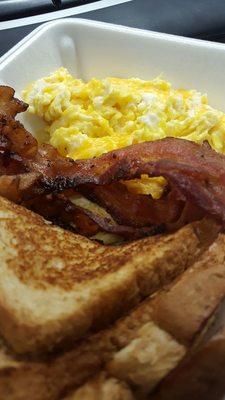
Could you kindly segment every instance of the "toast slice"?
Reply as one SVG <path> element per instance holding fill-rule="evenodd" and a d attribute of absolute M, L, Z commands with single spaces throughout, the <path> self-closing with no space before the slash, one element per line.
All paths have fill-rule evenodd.
<path fill-rule="evenodd" d="M 160 382 L 171 371 L 181 362 L 192 347 L 203 339 L 206 331 L 213 322 L 219 307 L 225 296 L 225 236 L 221 234 L 196 263 L 166 289 L 153 296 L 148 297 L 126 316 L 120 319 L 109 328 L 92 335 L 77 343 L 69 350 L 61 354 L 49 357 L 46 361 L 34 362 L 18 359 L 2 347 L 0 359 L 0 391 L 3 400 L 23 400 L 29 398 L 33 400 L 56 400 L 68 390 L 78 388 L 83 385 L 96 374 L 104 371 L 110 376 L 129 385 L 135 396 L 146 394 L 150 393 Z M 163 324 L 163 318 L 159 318 L 160 306 L 164 305 L 166 298 L 169 302 L 176 297 L 177 302 L 169 311 L 174 324 L 168 324 L 167 319 Z M 187 326 L 188 330 L 176 329 L 179 325 L 178 321 Z M 180 315 L 180 295 L 182 291 L 182 319 Z M 203 277 L 207 274 L 207 280 Z"/>
<path fill-rule="evenodd" d="M 225 393 L 225 328 L 223 327 L 220 331 L 213 335 L 213 337 L 203 346 L 196 352 L 190 356 L 170 374 L 167 377 L 162 384 L 158 392 L 150 397 L 149 400 L 190 400 L 188 399 L 197 400 L 201 399 L 208 400 L 223 400 Z"/>
<path fill-rule="evenodd" d="M 185 227 L 175 234 L 146 238 L 132 243 L 111 247 L 98 244 L 88 239 L 51 225 L 41 217 L 22 207 L 0 197 L 0 333 L 15 352 L 19 354 L 25 353 L 36 354 L 51 350 L 82 336 L 91 329 L 98 330 L 120 316 L 146 296 L 152 293 L 181 273 L 193 262 L 218 232 L 218 227 L 207 223 L 193 224 Z"/>
<path fill-rule="evenodd" d="M 107 371 L 112 375 L 127 382 L 137 389 L 139 393 L 150 393 L 168 373 L 176 367 L 192 346 L 201 341 L 215 318 L 219 306 L 225 297 L 225 235 L 220 235 L 217 239 L 196 263 L 166 289 L 152 298 L 149 303 L 151 319 L 140 328 L 135 339 L 115 354 L 107 366 Z"/>

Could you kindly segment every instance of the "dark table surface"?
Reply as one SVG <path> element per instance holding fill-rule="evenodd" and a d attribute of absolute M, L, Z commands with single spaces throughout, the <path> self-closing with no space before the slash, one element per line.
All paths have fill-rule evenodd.
<path fill-rule="evenodd" d="M 133 0 L 133 1 L 73 16 L 118 24 L 134 27 L 151 30 L 204 39 L 220 41 L 224 42 L 225 34 L 225 4 L 224 0 Z M 33 24 L 9 29 L 0 30 L 0 56 L 3 54 L 40 24 Z"/>

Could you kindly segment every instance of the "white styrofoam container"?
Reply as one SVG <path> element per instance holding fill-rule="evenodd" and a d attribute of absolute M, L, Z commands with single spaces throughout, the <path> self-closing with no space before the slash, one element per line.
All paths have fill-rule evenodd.
<path fill-rule="evenodd" d="M 34 31 L 11 50 L 0 60 L 0 82 L 15 87 L 17 95 L 21 94 L 22 89 L 30 82 L 46 75 L 61 66 L 67 67 L 71 73 L 78 77 L 86 80 L 92 77 L 102 78 L 107 76 L 134 77 L 149 79 L 161 74 L 176 87 L 185 88 L 194 88 L 208 95 L 210 104 L 219 109 L 225 110 L 225 45 L 221 44 L 158 33 L 80 19 L 62 19 L 42 25 Z M 34 131 L 36 120 L 25 115 L 26 126 Z"/>

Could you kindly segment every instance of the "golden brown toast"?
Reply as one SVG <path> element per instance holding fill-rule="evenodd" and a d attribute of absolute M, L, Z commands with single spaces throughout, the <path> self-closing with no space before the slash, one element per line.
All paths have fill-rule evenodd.
<path fill-rule="evenodd" d="M 98 244 L 88 239 L 54 226 L 39 216 L 0 197 L 0 332 L 12 349 L 18 353 L 38 353 L 50 350 L 81 337 L 91 329 L 99 329 L 120 316 L 146 296 L 154 292 L 186 269 L 218 232 L 218 227 L 204 229 L 204 223 L 189 225 L 174 234 L 143 239 L 129 244 L 111 247 Z"/>
<path fill-rule="evenodd" d="M 220 235 L 217 239 L 192 267 L 187 270 L 165 289 L 143 301 L 125 317 L 119 320 L 110 327 L 74 344 L 71 349 L 61 354 L 48 357 L 46 361 L 34 362 L 24 360 L 18 360 L 2 348 L 0 359 L 0 391 L 4 400 L 24 400 L 28 398 L 35 400 L 56 400 L 72 388 L 77 389 L 83 385 L 96 374 L 104 371 L 110 376 L 130 386 L 134 396 L 148 394 L 159 384 L 161 380 L 183 360 L 185 356 L 194 345 L 202 340 L 206 331 L 213 322 L 218 308 L 225 296 L 225 235 Z M 165 304 L 165 299 L 171 304 L 171 299 L 176 298 L 177 302 L 172 308 L 168 307 L 168 311 L 174 324 L 168 322 L 163 310 L 164 319 L 159 317 L 160 308 Z M 179 321 L 188 327 L 188 340 L 186 330 L 177 329 Z M 182 318 L 180 311 L 180 292 L 182 292 Z M 207 271 L 207 281 L 203 278 Z M 190 293 L 192 300 L 190 304 Z"/>

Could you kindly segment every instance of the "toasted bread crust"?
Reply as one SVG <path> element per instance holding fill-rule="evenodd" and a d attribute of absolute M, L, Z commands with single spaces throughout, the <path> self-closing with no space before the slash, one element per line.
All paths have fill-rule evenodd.
<path fill-rule="evenodd" d="M 1 214 L 0 219 L 0 263 L 0 331 L 11 347 L 18 353 L 31 353 L 35 354 L 51 350 L 82 336 L 91 329 L 100 329 L 123 314 L 143 298 L 169 282 L 188 267 L 205 247 L 206 243 L 214 238 L 217 230 L 202 240 L 203 234 L 194 224 L 185 227 L 176 233 L 160 237 L 148 238 L 123 246 L 109 247 L 94 243 L 87 239 L 52 226 L 40 217 L 0 197 Z"/>
<path fill-rule="evenodd" d="M 188 269 L 182 277 L 172 284 L 167 291 L 162 290 L 156 296 L 150 297 L 140 304 L 127 316 L 118 321 L 111 327 L 94 335 L 90 336 L 79 343 L 74 344 L 72 348 L 63 354 L 48 358 L 46 362 L 32 362 L 18 361 L 9 354 L 0 369 L 0 392 L 5 394 L 4 400 L 21 400 L 29 397 L 33 400 L 57 400 L 63 391 L 68 390 L 72 387 L 78 388 L 99 371 L 104 370 L 116 378 L 125 381 L 138 389 L 139 393 L 147 393 L 160 382 L 171 369 L 175 368 L 190 348 L 190 343 L 200 339 L 206 327 L 212 322 L 211 317 L 216 308 L 225 294 L 225 287 L 218 285 L 218 280 L 214 279 L 215 267 L 221 263 L 214 256 L 213 248 L 222 253 L 224 252 L 224 236 L 222 236 L 203 254 L 200 260 L 193 265 L 191 274 Z M 198 323 L 196 325 L 196 316 L 194 307 L 190 316 L 186 307 L 183 311 L 183 323 L 190 326 L 193 331 L 189 331 L 189 339 L 184 345 L 178 342 L 176 332 L 174 336 L 162 327 L 162 317 L 158 326 L 155 316 L 155 306 L 166 299 L 170 291 L 173 295 L 175 288 L 180 292 L 176 287 L 181 287 L 184 304 L 189 300 L 190 291 L 196 281 L 196 273 L 199 277 L 199 290 L 192 291 L 192 302 L 197 305 Z M 201 279 L 207 261 L 210 271 L 207 282 Z M 204 292 L 214 293 L 216 287 L 216 293 L 213 302 L 205 302 L 206 300 Z M 180 312 L 179 296 L 173 315 L 176 321 Z M 220 272 L 220 280 L 224 282 L 225 267 Z M 187 275 L 189 283 L 183 284 Z M 24 397 L 19 397 L 18 393 L 22 393 Z M 33 380 L 33 385 L 26 384 Z M 155 348 L 159 349 L 155 355 Z"/>
<path fill-rule="evenodd" d="M 53 225 L 38 215 L 5 199 L 0 198 L 1 213 L 0 218 L 0 234 L 2 229 L 7 237 L 0 236 L 3 249 L 5 252 L 4 244 L 9 246 L 9 251 L 13 254 L 7 258 L 7 266 L 18 278 L 22 282 L 34 288 L 47 289 L 52 286 L 59 287 L 68 291 L 73 289 L 76 284 L 85 282 L 91 279 L 99 278 L 111 272 L 115 272 L 129 262 L 132 263 L 138 256 L 138 261 L 143 262 L 144 256 L 149 254 L 149 250 L 156 256 L 160 251 L 162 246 L 166 244 L 168 248 L 167 251 L 173 252 L 171 246 L 174 242 L 176 238 L 176 234 L 150 237 L 127 244 L 119 245 L 115 247 L 101 245 L 82 236 L 73 234 Z M 197 230 L 195 227 L 199 224 L 194 224 L 189 228 L 183 229 L 178 237 L 178 242 L 180 239 L 181 255 L 176 254 L 177 263 L 182 262 L 182 251 L 186 250 L 187 245 L 192 245 L 192 236 L 189 241 L 188 235 L 192 235 L 197 237 Z M 198 237 L 197 239 L 200 241 L 202 237 Z"/>
<path fill-rule="evenodd" d="M 201 331 L 204 314 L 208 319 L 209 309 L 213 315 L 219 303 L 225 297 L 225 236 L 221 234 L 216 241 L 211 246 L 204 256 L 194 267 L 189 269 L 187 273 L 177 279 L 177 283 L 174 284 L 172 288 L 165 292 L 163 296 L 157 296 L 154 301 L 153 306 L 153 318 L 157 323 L 161 327 L 172 334 L 180 342 L 186 345 L 190 345 L 193 340 L 193 331 L 197 333 Z M 176 306 L 179 298 L 179 308 Z M 190 280 L 192 284 L 190 288 Z"/>

